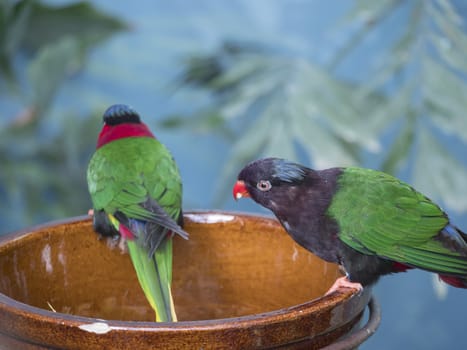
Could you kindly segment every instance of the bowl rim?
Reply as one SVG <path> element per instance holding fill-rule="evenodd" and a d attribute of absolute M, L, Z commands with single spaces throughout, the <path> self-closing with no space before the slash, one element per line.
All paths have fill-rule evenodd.
<path fill-rule="evenodd" d="M 2 315 L 9 314 L 18 317 L 33 316 L 45 323 L 58 324 L 66 323 L 74 327 L 78 326 L 106 324 L 108 331 L 122 330 L 175 331 L 188 330 L 192 331 L 216 328 L 226 329 L 237 328 L 243 324 L 250 326 L 261 326 L 285 321 L 291 316 L 295 318 L 305 318 L 318 310 L 325 310 L 333 308 L 350 300 L 356 301 L 360 298 L 363 303 L 363 309 L 367 305 L 371 295 L 371 289 L 365 288 L 363 292 L 349 289 L 342 289 L 297 305 L 266 312 L 236 317 L 202 320 L 170 322 L 130 321 L 105 319 L 55 312 L 18 301 L 0 292 L 0 310 Z M 52 221 L 32 226 L 0 236 L 0 248 L 5 245 L 24 238 L 46 228 L 67 224 L 75 224 L 92 220 L 90 215 L 81 215 Z M 202 209 L 184 211 L 184 216 L 193 222 L 205 222 L 203 221 L 196 221 L 196 217 L 209 215 L 226 218 L 226 216 L 256 218 L 280 224 L 273 216 L 260 214 L 237 211 Z"/>

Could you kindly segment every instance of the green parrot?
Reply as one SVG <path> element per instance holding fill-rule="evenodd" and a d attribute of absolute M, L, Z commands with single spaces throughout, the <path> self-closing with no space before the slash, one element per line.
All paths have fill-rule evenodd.
<path fill-rule="evenodd" d="M 89 163 L 87 171 L 87 182 L 93 206 L 93 226 L 96 232 L 105 236 L 119 235 L 121 240 L 126 244 L 141 287 L 151 307 L 155 310 L 157 322 L 166 322 L 177 321 L 171 290 L 172 272 L 172 239 L 175 233 L 186 239 L 189 234 L 183 230 L 182 197 L 182 183 L 176 164 L 166 147 L 157 140 L 145 124 L 141 122 L 139 115 L 129 106 L 119 104 L 108 107 L 103 116 L 104 125 L 99 135 L 96 150 Z"/>

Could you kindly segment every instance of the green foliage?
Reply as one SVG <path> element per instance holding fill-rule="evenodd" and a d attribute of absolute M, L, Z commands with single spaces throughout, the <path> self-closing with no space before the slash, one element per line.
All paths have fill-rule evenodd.
<path fill-rule="evenodd" d="M 111 36 L 117 31 L 127 29 L 127 25 L 120 20 L 97 10 L 90 2 L 82 1 L 59 7 L 52 7 L 35 1 L 29 22 L 27 34 L 24 39 L 24 44 L 27 49 L 34 51 L 39 49 L 66 36 L 72 36 L 79 40 L 83 50 L 102 42 Z"/>
<path fill-rule="evenodd" d="M 231 157 L 227 162 L 220 183 L 230 182 L 245 162 L 261 156 L 272 155 L 298 160 L 302 150 L 318 168 L 334 165 L 362 164 L 362 151 L 369 151 L 379 155 L 382 170 L 394 174 L 408 167 L 414 177 L 410 181 L 420 190 L 442 200 L 452 208 L 459 211 L 467 211 L 467 203 L 464 198 L 467 192 L 466 169 L 441 142 L 431 142 L 444 133 L 462 143 L 467 143 L 467 119 L 465 118 L 467 87 L 464 77 L 467 72 L 467 39 L 461 18 L 448 0 L 414 1 L 388 0 L 384 1 L 358 0 L 340 23 L 341 30 L 358 27 L 354 33 L 329 61 L 327 65 L 320 66 L 302 57 L 281 54 L 276 51 L 254 48 L 250 45 L 228 43 L 212 54 L 194 56 L 185 62 L 183 82 L 192 86 L 204 88 L 212 94 L 212 104 L 189 118 L 165 121 L 165 125 L 190 126 L 198 123 L 204 125 L 204 130 L 217 131 L 220 124 L 232 143 Z M 410 13 L 398 36 L 378 51 L 366 53 L 368 61 L 360 63 L 367 66 L 367 75 L 351 83 L 334 72 L 348 59 L 351 53 L 360 49 L 369 35 L 379 35 L 384 39 L 383 26 L 388 17 L 397 15 L 400 6 L 408 7 Z M 383 132 L 396 126 L 400 127 L 387 148 L 383 150 L 380 145 Z M 422 176 L 428 166 L 436 170 L 429 175 Z M 383 57 L 375 68 L 371 68 L 375 58 Z M 212 115 L 216 116 L 210 130 L 208 126 Z"/>
<path fill-rule="evenodd" d="M 88 131 L 97 130 L 101 120 L 92 109 L 82 115 L 65 108 L 58 108 L 54 103 L 59 90 L 77 73 L 84 67 L 88 51 L 114 34 L 127 26 L 119 20 L 98 11 L 89 2 L 79 2 L 59 7 L 47 5 L 37 1 L 25 0 L 20 1 L 5 1 L 0 4 L 0 73 L 2 92 L 18 103 L 21 111 L 14 116 L 7 115 L 2 121 L 4 125 L 0 130 L 0 161 L 2 168 L 0 175 L 1 216 L 10 219 L 5 222 L 21 222 L 25 225 L 53 217 L 63 217 L 83 213 L 89 204 L 89 198 L 79 195 L 79 188 L 86 189 L 83 170 L 95 146 L 95 134 Z M 52 106 L 58 113 L 54 115 Z"/>
<path fill-rule="evenodd" d="M 28 21 L 31 13 L 32 3 L 31 1 L 22 1 L 15 3 L 9 1 L 0 2 L 0 72 L 11 81 L 13 80 L 13 71 L 12 62 L 16 53 L 19 49 L 22 41 L 26 33 L 28 25 Z"/>
<path fill-rule="evenodd" d="M 84 58 L 80 52 L 78 40 L 73 37 L 63 37 L 56 42 L 47 45 L 43 48 L 38 50 L 37 55 L 28 66 L 27 77 L 30 84 L 30 95 L 28 105 L 32 107 L 37 115 L 42 115 L 51 104 L 55 95 L 62 84 L 68 79 L 70 74 L 83 63 Z"/>
<path fill-rule="evenodd" d="M 36 55 L 37 51 L 46 50 L 49 45 L 53 46 L 68 36 L 74 39 L 79 48 L 78 58 L 83 59 L 88 49 L 102 42 L 116 32 L 128 28 L 122 21 L 98 11 L 89 3 L 84 1 L 58 7 L 47 5 L 35 0 L 24 0 L 20 1 L 5 1 L 0 4 L 0 72 L 11 80 L 15 78 L 13 62 L 19 53 L 27 53 L 33 60 Z M 51 70 L 51 66 L 46 66 L 47 70 Z"/>
<path fill-rule="evenodd" d="M 5 218 L 14 218 L 25 225 L 41 221 L 45 218 L 57 217 L 65 217 L 79 213 L 84 214 L 90 200 L 85 196 L 80 196 L 80 188 L 85 189 L 86 185 L 83 170 L 95 145 L 95 137 L 87 130 L 92 129 L 96 130 L 100 124 L 99 118 L 95 115 L 85 118 L 79 116 L 69 112 L 63 115 L 62 133 L 54 135 L 40 135 L 34 122 L 12 127 L 2 131 L 0 135 L 0 163 L 3 164 L 0 174 L 1 194 L 2 198 L 1 215 Z"/>

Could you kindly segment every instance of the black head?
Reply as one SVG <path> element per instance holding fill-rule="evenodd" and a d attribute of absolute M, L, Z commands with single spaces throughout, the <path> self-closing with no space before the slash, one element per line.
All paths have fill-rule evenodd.
<path fill-rule="evenodd" d="M 307 178 L 307 174 L 312 170 L 305 166 L 279 158 L 265 158 L 251 162 L 242 169 L 238 176 L 238 180 L 234 187 L 233 194 L 236 199 L 243 197 L 251 197 L 257 202 L 269 208 L 272 206 L 274 201 L 278 195 L 284 195 L 292 187 L 300 186 Z"/>
<path fill-rule="evenodd" d="M 127 105 L 121 104 L 116 104 L 111 106 L 104 112 L 103 119 L 104 123 L 108 125 L 116 125 L 124 123 L 133 123 L 137 124 L 141 123 L 140 117 L 136 111 L 131 107 Z"/>

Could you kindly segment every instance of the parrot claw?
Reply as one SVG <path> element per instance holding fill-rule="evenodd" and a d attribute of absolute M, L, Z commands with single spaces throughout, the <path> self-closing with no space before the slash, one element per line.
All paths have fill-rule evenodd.
<path fill-rule="evenodd" d="M 107 236 L 99 235 L 99 239 L 104 239 L 109 249 L 112 250 L 118 247 L 118 248 L 121 252 L 123 254 L 127 253 L 127 247 L 125 243 L 125 239 L 124 239 L 117 235 L 111 237 Z"/>
<path fill-rule="evenodd" d="M 342 288 L 347 289 L 354 289 L 358 291 L 360 294 L 363 290 L 363 286 L 359 283 L 355 283 L 350 281 L 347 277 L 348 276 L 344 276 L 337 279 L 336 280 L 329 290 L 325 293 L 326 296 L 332 293 L 337 291 Z"/>
<path fill-rule="evenodd" d="M 89 209 L 87 213 L 88 216 L 93 216 L 94 214 L 94 210 L 93 209 Z"/>

